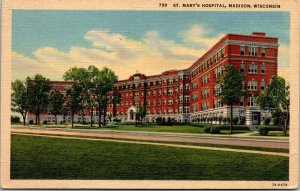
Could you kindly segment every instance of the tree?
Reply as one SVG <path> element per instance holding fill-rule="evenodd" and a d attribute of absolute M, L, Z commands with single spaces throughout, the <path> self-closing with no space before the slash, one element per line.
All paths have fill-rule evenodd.
<path fill-rule="evenodd" d="M 99 72 L 99 74 L 95 76 L 92 80 L 92 82 L 94 85 L 93 93 L 95 97 L 97 104 L 99 116 L 98 125 L 100 128 L 101 124 L 101 117 L 103 111 L 103 125 L 105 125 L 105 121 L 106 111 L 108 104 L 109 99 L 108 98 L 108 93 L 113 90 L 114 84 L 117 82 L 118 78 L 113 71 L 105 67 Z"/>
<path fill-rule="evenodd" d="M 12 81 L 11 88 L 12 86 L 11 101 L 11 109 L 13 112 L 17 112 L 21 114 L 23 119 L 23 125 L 27 124 L 26 123 L 26 118 L 29 108 L 29 101 L 28 103 L 29 98 L 28 97 L 26 84 L 23 81 L 17 80 L 13 82 Z"/>
<path fill-rule="evenodd" d="M 234 67 L 233 65 L 228 65 L 226 68 L 226 74 L 221 78 L 220 83 L 221 92 L 220 94 L 222 103 L 224 103 L 230 106 L 230 133 L 232 133 L 233 123 L 233 105 L 239 103 L 241 97 L 245 95 L 245 91 L 243 89 L 243 82 L 245 78 L 245 77 L 238 72 Z"/>
<path fill-rule="evenodd" d="M 256 103 L 262 108 L 271 111 L 273 116 L 278 115 L 279 119 L 279 124 L 280 126 L 281 124 L 284 135 L 286 135 L 288 129 L 290 117 L 289 109 L 290 105 L 290 96 L 289 87 L 286 83 L 284 79 L 284 78 L 277 76 L 273 76 L 270 83 L 261 93 L 256 99 Z"/>
<path fill-rule="evenodd" d="M 112 99 L 113 111 L 113 117 L 115 117 L 117 113 L 117 104 L 120 104 L 121 102 L 121 94 L 115 91 L 114 90 Z"/>
<path fill-rule="evenodd" d="M 145 105 L 142 105 L 138 107 L 136 114 L 136 118 L 138 121 L 139 119 L 142 124 L 146 116 L 147 110 Z"/>
<path fill-rule="evenodd" d="M 55 92 L 51 92 L 49 98 L 49 107 L 48 105 L 49 112 L 51 112 L 55 117 L 55 124 L 57 124 L 57 115 L 62 114 L 63 114 L 64 97 L 63 94 L 61 94 L 57 89 Z"/>
<path fill-rule="evenodd" d="M 46 110 L 48 105 L 48 96 L 50 88 L 50 80 L 46 78 L 39 74 L 36 74 L 33 78 L 27 77 L 26 80 L 27 91 L 28 97 L 29 111 L 33 112 L 35 114 L 36 118 L 36 125 L 40 125 L 40 113 Z"/>
<path fill-rule="evenodd" d="M 81 93 L 82 89 L 81 89 L 80 85 L 76 84 L 73 84 L 71 88 L 67 90 L 67 97 L 68 95 L 67 102 L 67 106 L 71 114 L 71 128 L 75 127 L 74 126 L 74 117 L 75 113 L 77 113 L 83 108 L 81 99 L 82 101 Z"/>
<path fill-rule="evenodd" d="M 81 87 L 82 91 L 81 93 L 84 98 L 83 100 L 82 98 L 82 104 L 87 106 L 90 110 L 91 119 L 90 124 L 92 127 L 93 123 L 93 110 L 95 106 L 95 102 L 93 93 L 94 91 L 95 85 L 93 81 L 100 73 L 99 69 L 94 66 L 89 66 L 87 69 L 83 68 L 79 68 L 75 67 L 68 70 L 64 75 L 64 79 L 67 80 L 71 80 L 77 82 L 79 87 Z M 83 119 L 84 111 L 85 107 L 83 107 L 81 113 Z"/>

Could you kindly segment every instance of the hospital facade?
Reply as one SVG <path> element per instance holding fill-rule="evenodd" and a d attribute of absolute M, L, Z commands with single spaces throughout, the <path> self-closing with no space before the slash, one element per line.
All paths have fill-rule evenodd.
<path fill-rule="evenodd" d="M 224 118 L 230 116 L 230 107 L 221 103 L 220 95 L 220 79 L 224 74 L 226 66 L 233 65 L 239 72 L 245 76 L 243 84 L 249 95 L 241 97 L 240 102 L 233 106 L 233 115 L 237 117 L 245 117 L 247 125 L 261 124 L 263 117 L 263 111 L 255 104 L 255 99 L 268 85 L 272 77 L 277 75 L 278 55 L 278 38 L 268 36 L 262 32 L 254 32 L 250 35 L 234 34 L 227 34 L 214 45 L 201 57 L 197 60 L 188 68 L 181 70 L 169 70 L 156 75 L 148 75 L 137 72 L 125 80 L 120 80 L 116 83 L 113 91 L 118 92 L 121 97 L 121 103 L 117 105 L 117 110 L 115 118 L 128 122 L 136 120 L 136 113 L 140 106 L 146 106 L 147 110 L 146 120 L 153 123 L 159 117 L 167 119 L 170 118 L 178 122 L 187 122 L 196 121 L 203 118 L 216 119 L 220 117 Z M 54 81 L 50 83 L 52 89 L 58 89 L 64 93 L 66 88 L 71 86 L 75 82 Z M 91 117 L 89 109 L 87 108 L 83 118 L 79 115 L 75 115 L 75 121 L 79 121 L 84 120 L 88 122 L 91 120 L 98 121 L 96 109 L 93 114 L 94 118 Z M 55 117 L 48 113 L 44 113 L 40 118 L 50 121 Z M 107 111 L 108 116 L 113 113 L 113 108 L 111 103 Z M 28 118 L 34 120 L 34 116 L 28 114 Z M 58 120 L 62 120 L 62 116 L 58 116 Z"/>

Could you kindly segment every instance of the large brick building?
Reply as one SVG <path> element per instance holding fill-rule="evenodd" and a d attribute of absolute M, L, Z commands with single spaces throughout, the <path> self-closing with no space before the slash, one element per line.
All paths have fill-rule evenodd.
<path fill-rule="evenodd" d="M 117 117 L 123 121 L 135 121 L 135 115 L 139 106 L 145 104 L 147 108 L 146 120 L 153 121 L 158 117 L 172 118 L 177 121 L 190 121 L 205 118 L 216 118 L 229 116 L 229 107 L 221 103 L 219 94 L 220 90 L 219 81 L 227 65 L 233 65 L 238 71 L 246 76 L 244 83 L 244 88 L 249 92 L 249 96 L 241 97 L 240 103 L 234 106 L 234 116 L 246 118 L 246 124 L 259 124 L 261 121 L 261 111 L 255 104 L 255 98 L 270 82 L 271 77 L 277 74 L 278 42 L 278 38 L 273 37 L 269 37 L 264 33 L 258 32 L 254 32 L 250 35 L 230 34 L 226 35 L 200 58 L 188 68 L 183 70 L 174 70 L 166 71 L 158 75 L 148 76 L 144 74 L 138 73 L 131 76 L 126 80 L 119 80 L 115 86 L 114 91 L 120 92 L 121 98 L 121 102 L 117 107 Z M 59 86 L 70 85 L 70 82 L 52 82 L 52 86 Z M 91 118 L 88 109 L 83 120 L 90 121 Z M 47 118 L 47 120 L 52 120 L 51 115 L 44 114 L 40 119 Z M 113 113 L 111 104 L 108 109 L 108 114 Z M 75 121 L 82 120 L 80 116 L 76 116 Z M 94 116 L 98 115 L 95 111 Z M 30 119 L 35 117 L 29 116 Z"/>

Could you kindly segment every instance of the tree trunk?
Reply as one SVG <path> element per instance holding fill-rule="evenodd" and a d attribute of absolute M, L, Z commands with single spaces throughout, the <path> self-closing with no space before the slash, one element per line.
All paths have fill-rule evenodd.
<path fill-rule="evenodd" d="M 38 125 L 40 125 L 40 114 L 38 114 Z"/>
<path fill-rule="evenodd" d="M 230 134 L 232 134 L 233 122 L 232 118 L 233 120 L 233 106 L 231 103 L 230 108 Z"/>
<path fill-rule="evenodd" d="M 284 136 L 288 135 L 287 134 L 287 130 L 289 121 L 289 112 L 287 111 L 285 115 L 284 113 L 284 122 L 283 126 L 284 132 Z"/>
<path fill-rule="evenodd" d="M 83 111 L 81 116 L 82 120 L 82 126 L 84 123 L 84 118 Z"/>
<path fill-rule="evenodd" d="M 91 119 L 90 124 L 91 128 L 93 125 L 93 107 L 90 108 L 90 113 L 91 118 L 90 121 Z"/>
<path fill-rule="evenodd" d="M 57 125 L 57 115 L 55 115 L 55 125 Z"/>
<path fill-rule="evenodd" d="M 35 125 L 39 124 L 38 123 L 38 114 L 36 112 L 35 116 L 36 115 Z"/>
<path fill-rule="evenodd" d="M 26 123 L 26 114 L 24 114 L 23 116 L 22 114 L 23 120 L 23 124 L 25 127 Z"/>
<path fill-rule="evenodd" d="M 101 127 L 101 117 L 100 106 L 98 109 L 98 127 Z"/>
<path fill-rule="evenodd" d="M 71 116 L 71 127 L 73 130 L 74 122 L 74 113 L 72 113 Z"/>
<path fill-rule="evenodd" d="M 107 108 L 104 108 L 103 113 L 103 124 L 105 127 L 106 123 L 106 114 Z"/>

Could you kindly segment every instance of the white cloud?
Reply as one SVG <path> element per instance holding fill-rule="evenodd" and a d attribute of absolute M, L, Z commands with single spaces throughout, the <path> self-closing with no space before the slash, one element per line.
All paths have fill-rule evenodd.
<path fill-rule="evenodd" d="M 19 79 L 24 79 L 28 76 L 32 76 L 37 73 L 39 73 L 53 80 L 61 80 L 64 73 L 70 68 L 75 66 L 80 67 L 86 67 L 90 65 L 94 65 L 100 68 L 106 66 L 114 70 L 120 79 L 126 79 L 131 75 L 138 71 L 147 75 L 152 75 L 159 74 L 164 71 L 174 69 L 182 69 L 187 68 L 191 65 L 219 40 L 223 37 L 223 33 L 213 37 L 207 37 L 209 29 L 199 25 L 194 25 L 178 35 L 182 38 L 180 42 L 164 38 L 163 39 L 158 31 L 148 31 L 141 40 L 135 40 L 118 33 L 113 33 L 105 29 L 92 30 L 87 32 L 84 38 L 92 43 L 92 47 L 83 47 L 73 46 L 67 51 L 61 51 L 54 47 L 45 47 L 35 50 L 32 57 L 26 56 L 17 52 L 12 52 L 12 80 Z M 279 56 L 280 63 L 285 63 L 289 56 L 289 52 L 288 47 L 281 45 Z"/>

